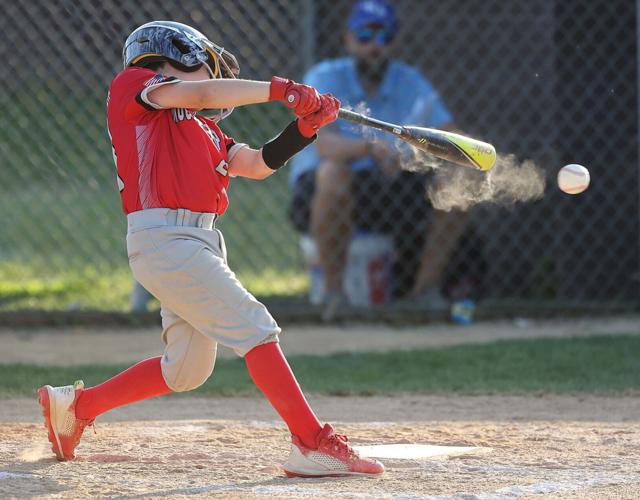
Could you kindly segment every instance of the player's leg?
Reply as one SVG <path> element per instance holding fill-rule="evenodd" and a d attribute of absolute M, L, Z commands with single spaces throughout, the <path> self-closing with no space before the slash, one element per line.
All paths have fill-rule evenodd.
<path fill-rule="evenodd" d="M 85 389 L 82 381 L 77 381 L 74 385 L 58 387 L 44 386 L 38 390 L 39 399 L 52 448 L 58 459 L 69 460 L 74 458 L 74 451 L 86 426 L 92 425 L 96 416 L 112 408 L 133 402 L 171 392 L 164 381 L 161 371 L 160 357 L 154 357 L 140 362 L 112 378 L 95 387 Z"/>
<path fill-rule="evenodd" d="M 273 407 L 286 423 L 292 435 L 297 436 L 306 446 L 311 447 L 315 446 L 317 437 L 322 429 L 322 425 L 309 405 L 282 351 L 278 342 L 267 342 L 251 349 L 244 357 L 250 376 L 255 384 L 267 398 Z"/>
<path fill-rule="evenodd" d="M 288 476 L 311 477 L 379 474 L 384 471 L 383 465 L 373 459 L 363 458 L 349 445 L 347 437 L 335 433 L 333 427 L 328 424 L 322 426 L 310 407 L 277 341 L 259 345 L 249 351 L 244 358 L 253 381 L 267 398 L 286 423 L 292 435 L 292 452 L 283 467 Z"/>
<path fill-rule="evenodd" d="M 154 357 L 140 362 L 99 385 L 85 389 L 81 380 L 72 386 L 57 387 L 45 386 L 39 390 L 39 399 L 41 404 L 53 451 L 60 460 L 69 460 L 74 458 L 74 451 L 86 426 L 91 425 L 96 417 L 114 408 L 168 393 L 192 390 L 202 384 L 212 373 L 216 355 L 216 343 L 210 338 L 198 332 L 190 325 L 163 307 L 163 338 L 166 344 L 165 352 L 162 357 Z"/>
<path fill-rule="evenodd" d="M 217 352 L 217 343 L 208 336 L 198 331 L 194 327 L 165 306 L 161 309 L 163 329 L 162 338 L 166 346 L 161 361 L 162 374 L 167 385 L 173 392 L 184 392 L 192 390 L 202 385 L 213 373 Z"/>
<path fill-rule="evenodd" d="M 217 345 L 215 341 L 199 332 L 192 326 L 165 307 L 161 309 L 163 329 L 162 338 L 166 345 L 163 356 L 151 358 L 141 362 L 101 384 L 83 391 L 76 402 L 76 416 L 82 419 L 92 419 L 114 408 L 171 392 L 183 392 L 192 390 L 203 384 L 210 376 L 213 371 L 216 357 Z"/>
<path fill-rule="evenodd" d="M 231 348 L 245 358 L 248 369 L 254 381 L 288 425 L 292 433 L 299 436 L 305 443 L 312 445 L 322 428 L 303 395 L 277 343 L 277 339 L 280 329 L 265 307 L 242 286 L 226 263 L 226 248 L 222 235 L 218 230 L 208 233 L 208 245 L 198 240 L 159 243 L 178 261 L 184 256 L 186 260 L 177 266 L 180 270 L 178 275 L 169 270 L 153 273 L 150 282 L 150 287 L 156 290 L 163 304 L 163 324 L 165 328 L 165 340 L 169 348 L 176 336 L 173 318 L 184 317 L 201 332 Z M 200 362 L 191 356 L 186 364 L 184 359 L 174 359 L 169 349 L 163 358 L 163 372 L 170 387 L 176 390 L 186 390 L 192 388 L 193 378 L 183 376 Z M 179 335 L 186 346 L 186 334 L 181 326 Z"/>
<path fill-rule="evenodd" d="M 205 232 L 183 229 L 175 239 L 167 232 L 161 232 L 155 242 L 165 255 L 171 255 L 171 263 L 160 255 L 157 261 L 147 260 L 146 269 L 156 268 L 148 284 L 161 301 L 201 332 L 232 349 L 239 355 L 244 357 L 252 379 L 285 421 L 292 434 L 295 461 L 290 462 L 289 473 L 303 475 L 359 474 L 382 473 L 382 465 L 371 459 L 360 458 L 343 437 L 335 434 L 330 426 L 322 427 L 307 401 L 277 342 L 280 328 L 264 306 L 244 288 L 227 265 L 224 241 L 220 231 Z"/>

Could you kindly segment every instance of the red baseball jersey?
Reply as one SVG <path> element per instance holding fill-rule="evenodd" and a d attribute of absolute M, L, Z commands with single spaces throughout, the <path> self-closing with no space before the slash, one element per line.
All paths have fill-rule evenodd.
<path fill-rule="evenodd" d="M 107 120 L 117 171 L 117 180 L 124 212 L 128 213 L 148 208 L 182 208 L 200 212 L 224 213 L 228 205 L 228 162 L 242 144 L 237 144 L 220 130 L 215 122 L 185 109 L 161 109 L 147 98 L 148 92 L 160 86 L 178 82 L 177 78 L 164 76 L 147 69 L 131 67 L 121 72 L 112 80 L 107 101 Z"/>

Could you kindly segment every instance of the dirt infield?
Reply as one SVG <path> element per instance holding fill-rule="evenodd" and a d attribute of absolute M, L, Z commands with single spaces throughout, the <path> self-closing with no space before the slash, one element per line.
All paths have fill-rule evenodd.
<path fill-rule="evenodd" d="M 34 400 L 14 399 L 5 407 L 7 423 L 0 424 L 0 497 L 85 498 L 89 497 L 252 498 L 344 498 L 367 499 L 400 498 L 561 498 L 637 498 L 640 490 L 640 397 L 492 396 L 418 396 L 355 398 L 312 397 L 312 402 L 321 416 L 338 424 L 358 444 L 420 443 L 447 446 L 474 446 L 486 448 L 481 454 L 433 459 L 387 459 L 385 476 L 374 479 L 338 479 L 294 480 L 285 478 L 278 468 L 288 454 L 287 433 L 265 401 L 259 398 L 205 398 L 171 397 L 132 406 L 101 418 L 95 436 L 90 430 L 80 445 L 77 462 L 57 463 L 47 449 L 45 431 L 37 420 L 37 408 Z"/>
<path fill-rule="evenodd" d="M 311 396 L 311 402 L 321 419 L 333 422 L 358 445 L 406 443 L 482 447 L 481 453 L 443 458 L 384 459 L 388 471 L 380 478 L 302 480 L 285 478 L 279 469 L 289 450 L 287 431 L 263 398 L 204 398 L 182 395 L 165 397 L 118 409 L 98 419 L 97 435 L 89 429 L 78 450 L 79 460 L 67 463 L 56 463 L 49 450 L 34 398 L 0 399 L 0 497 L 87 498 L 91 497 L 248 498 L 304 498 L 405 499 L 598 498 L 638 498 L 640 494 L 640 394 L 615 395 L 423 395 L 359 397 L 350 398 Z M 320 353 L 359 349 L 374 350 L 488 341 L 500 338 L 526 338 L 542 333 L 546 336 L 585 335 L 596 333 L 632 333 L 640 331 L 636 318 L 582 323 L 502 323 L 477 325 L 470 329 L 443 327 L 391 330 L 385 327 L 305 328 L 289 329 L 283 339 L 286 352 Z M 47 365 L 68 362 L 129 362 L 159 351 L 157 331 L 120 332 L 103 330 L 92 336 L 78 330 L 64 331 L 1 332 L 0 362 L 35 362 Z"/>

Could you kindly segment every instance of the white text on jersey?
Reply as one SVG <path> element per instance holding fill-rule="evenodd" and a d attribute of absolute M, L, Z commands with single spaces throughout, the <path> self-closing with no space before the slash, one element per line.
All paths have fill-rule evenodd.
<path fill-rule="evenodd" d="M 193 113 L 187 109 L 183 108 L 172 108 L 171 111 L 174 122 L 178 123 L 184 120 L 190 120 L 194 118 L 194 113 Z"/>

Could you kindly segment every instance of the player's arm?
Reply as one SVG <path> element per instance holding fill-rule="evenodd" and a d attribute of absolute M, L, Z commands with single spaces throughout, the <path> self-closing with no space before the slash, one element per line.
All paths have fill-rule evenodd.
<path fill-rule="evenodd" d="M 157 87 L 148 93 L 148 98 L 160 108 L 213 109 L 221 109 L 269 101 L 269 82 L 232 79 L 214 79 L 212 80 L 190 81 L 179 81 L 174 84 Z"/>
<path fill-rule="evenodd" d="M 266 143 L 258 150 L 245 147 L 236 152 L 229 163 L 229 175 L 244 177 L 255 179 L 263 179 L 271 175 L 292 157 L 317 138 L 316 132 L 322 127 L 336 120 L 340 106 L 340 102 L 330 94 L 325 94 L 320 97 L 320 107 L 317 111 L 308 114 L 292 122 L 278 135 Z"/>
<path fill-rule="evenodd" d="M 296 115 L 303 116 L 320 108 L 320 97 L 315 88 L 278 77 L 273 77 L 270 82 L 235 79 L 217 79 L 194 81 L 178 81 L 170 85 L 162 85 L 148 92 L 147 97 L 159 108 L 183 108 L 196 110 L 207 109 L 222 109 L 271 101 L 280 101 L 284 102 L 293 109 Z"/>
<path fill-rule="evenodd" d="M 229 164 L 229 174 L 235 177 L 242 177 L 259 180 L 264 179 L 276 172 L 276 169 L 269 168 L 264 161 L 262 154 L 262 149 L 257 150 L 247 146 L 240 149 L 233 157 Z"/>
<path fill-rule="evenodd" d="M 229 163 L 229 172 L 231 176 L 255 179 L 263 179 L 268 177 L 285 164 L 288 160 L 305 147 L 313 142 L 317 137 L 314 130 L 306 130 L 299 121 L 295 120 L 288 125 L 279 135 L 266 143 L 258 150 L 247 147 L 244 147 L 237 151 Z"/>

